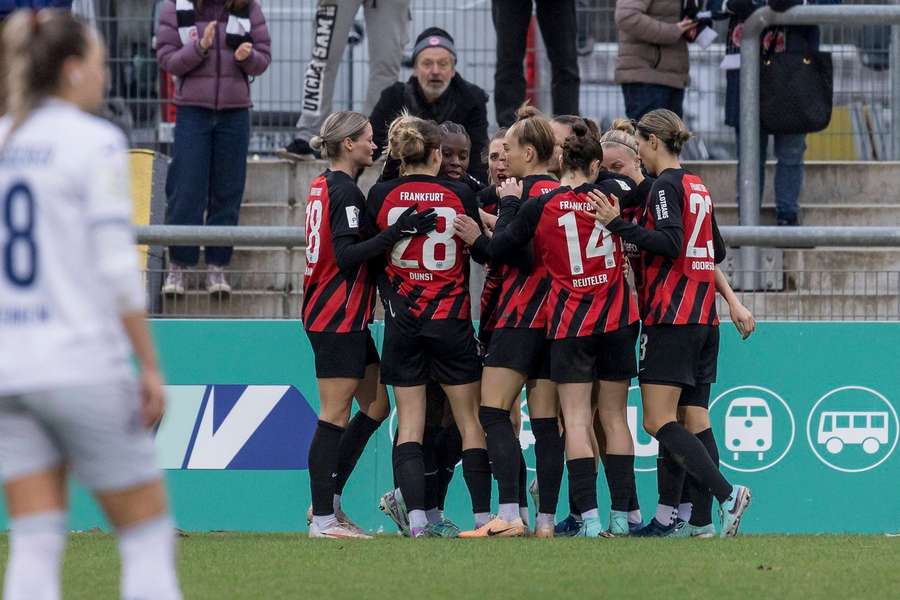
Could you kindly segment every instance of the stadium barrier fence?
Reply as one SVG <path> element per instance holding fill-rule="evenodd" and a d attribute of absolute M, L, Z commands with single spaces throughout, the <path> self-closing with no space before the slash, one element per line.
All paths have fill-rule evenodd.
<path fill-rule="evenodd" d="M 743 343 L 732 326 L 722 328 L 718 378 L 711 392 L 711 420 L 720 448 L 723 471 L 730 480 L 752 486 L 755 502 L 743 520 L 742 533 L 877 533 L 896 529 L 900 496 L 884 492 L 896 487 L 900 375 L 895 354 L 900 340 L 900 323 L 762 323 L 755 335 Z M 306 454 L 316 425 L 318 398 L 311 347 L 297 321 L 166 320 L 152 322 L 168 393 L 168 411 L 156 435 L 161 467 L 165 469 L 177 526 L 186 531 L 246 530 L 267 531 L 303 531 L 310 499 Z M 394 532 L 393 526 L 376 508 L 379 496 L 392 487 L 391 448 L 396 421 L 393 413 L 372 438 L 343 494 L 343 507 L 360 525 L 375 531 Z M 640 392 L 634 387 L 629 393 L 628 416 L 635 442 L 638 490 L 648 520 L 656 501 L 656 443 L 641 430 Z M 73 494 L 70 526 L 77 531 L 106 526 L 97 508 L 78 487 Z M 448 495 L 447 514 L 464 528 L 472 525 L 470 500 L 459 468 Z M 527 411 L 523 409 L 521 439 L 531 480 L 534 476 L 533 436 Z M 610 503 L 603 476 L 597 482 L 603 519 Z M 381 345 L 384 329 L 379 321 L 371 327 L 376 344 Z M 558 516 L 562 518 L 568 507 L 564 481 Z M 6 527 L 0 505 L 0 530 Z"/>

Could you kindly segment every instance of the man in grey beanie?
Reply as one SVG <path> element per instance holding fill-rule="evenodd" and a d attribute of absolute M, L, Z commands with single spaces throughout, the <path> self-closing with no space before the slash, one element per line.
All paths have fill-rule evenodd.
<path fill-rule="evenodd" d="M 386 150 L 388 126 L 404 110 L 415 116 L 440 123 L 451 121 L 464 126 L 471 140 L 471 160 L 468 173 L 480 181 L 487 181 L 486 169 L 482 156 L 487 143 L 487 93 L 478 86 L 465 80 L 456 72 L 457 54 L 452 36 L 444 30 L 436 27 L 426 28 L 417 38 L 413 52 L 413 74 L 407 82 L 398 82 L 384 89 L 370 116 L 374 134 L 374 142 L 378 147 L 376 157 Z M 397 176 L 397 165 L 389 157 L 382 175 L 383 181 Z"/>

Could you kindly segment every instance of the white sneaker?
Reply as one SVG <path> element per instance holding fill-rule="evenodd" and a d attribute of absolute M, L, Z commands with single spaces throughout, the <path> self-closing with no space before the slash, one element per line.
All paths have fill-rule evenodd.
<path fill-rule="evenodd" d="M 347 527 L 339 523 L 336 525 L 320 531 L 314 522 L 309 528 L 309 538 L 334 539 L 373 539 L 372 537 L 365 534 L 358 533 Z"/>
<path fill-rule="evenodd" d="M 209 264 L 207 274 L 207 282 L 206 286 L 208 294 L 227 295 L 231 295 L 232 289 L 226 280 L 223 267 Z"/>
<path fill-rule="evenodd" d="M 365 531 L 359 526 L 352 521 L 349 517 L 342 509 L 338 508 L 335 512 L 335 516 L 340 524 L 358 533 L 358 534 L 367 535 Z"/>
<path fill-rule="evenodd" d="M 184 280 L 185 276 L 185 268 L 172 262 L 168 270 L 164 284 L 162 288 L 162 293 L 167 296 L 180 296 L 185 294 Z"/>

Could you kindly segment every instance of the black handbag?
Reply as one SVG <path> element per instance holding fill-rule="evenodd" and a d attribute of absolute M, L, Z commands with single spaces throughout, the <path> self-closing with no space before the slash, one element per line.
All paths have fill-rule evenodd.
<path fill-rule="evenodd" d="M 762 52 L 760 78 L 760 114 L 762 131 L 771 134 L 806 134 L 824 130 L 831 121 L 833 94 L 833 70 L 831 53 L 808 49 L 804 52 L 775 52 L 774 41 Z"/>

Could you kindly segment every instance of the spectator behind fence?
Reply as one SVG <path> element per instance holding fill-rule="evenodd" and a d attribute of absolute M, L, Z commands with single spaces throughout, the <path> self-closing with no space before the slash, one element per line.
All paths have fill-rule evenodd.
<path fill-rule="evenodd" d="M 388 129 L 391 122 L 405 110 L 411 115 L 438 123 L 450 121 L 460 124 L 467 132 L 471 141 L 471 159 L 467 172 L 480 181 L 485 181 L 487 175 L 483 159 L 483 153 L 487 143 L 487 94 L 478 86 L 465 80 L 456 72 L 457 56 L 453 38 L 448 32 L 436 27 L 429 27 L 417 37 L 412 57 L 414 73 L 407 82 L 398 82 L 383 90 L 370 118 L 374 131 L 374 140 L 377 146 L 376 157 L 386 150 L 388 142 Z M 382 182 L 399 176 L 399 162 L 388 156 L 381 177 Z"/>
<path fill-rule="evenodd" d="M 689 18 L 682 18 L 682 0 L 617 0 L 615 14 L 619 41 L 615 72 L 615 82 L 621 85 L 627 114 L 630 119 L 639 120 L 647 113 L 655 109 L 668 109 L 682 117 L 683 111 L 684 93 L 689 81 L 689 62 L 687 41 L 683 35 L 695 27 L 695 22 Z"/>
<path fill-rule="evenodd" d="M 317 135 L 326 117 L 331 113 L 335 82 L 359 5 L 363 4 L 369 55 L 369 79 L 363 112 L 369 115 L 383 90 L 398 80 L 404 47 L 409 40 L 410 0 L 381 0 L 365 2 L 361 0 L 319 0 L 312 31 L 312 54 L 305 73 L 301 103 L 302 114 L 297 124 L 297 138 L 278 155 L 295 160 L 312 159 L 314 155 L 308 140 Z"/>
<path fill-rule="evenodd" d="M 497 38 L 495 82 L 495 107 L 498 126 L 509 127 L 516 119 L 516 112 L 526 99 L 526 83 L 523 63 L 526 54 L 527 34 L 532 16 L 533 0 L 492 0 L 492 16 Z M 575 0 L 535 0 L 538 22 L 551 66 L 551 87 L 552 109 L 554 114 L 579 114 L 580 74 L 576 47 L 577 27 Z"/>
<path fill-rule="evenodd" d="M 773 10 L 782 11 L 804 3 L 803 0 L 710 0 L 708 8 L 718 17 L 729 18 L 726 55 L 721 67 L 726 70 L 725 124 L 735 128 L 738 152 L 740 152 L 740 43 L 743 33 L 744 21 L 756 10 L 768 4 Z M 774 134 L 774 152 L 776 160 L 774 187 L 777 226 L 794 226 L 799 224 L 799 198 L 802 187 L 804 174 L 803 159 L 806 148 L 806 134 Z M 765 49 L 773 45 L 776 52 L 800 52 L 817 50 L 819 46 L 819 28 L 815 26 L 772 27 L 764 32 L 761 42 Z M 765 190 L 765 167 L 769 134 L 760 131 L 760 195 Z M 805 0 L 808 4 L 838 4 L 840 0 Z M 740 189 L 738 182 L 738 202 Z"/>
<path fill-rule="evenodd" d="M 178 78 L 175 102 L 177 109 L 173 155 L 166 184 L 167 205 L 165 223 L 172 225 L 202 225 L 205 221 L 207 225 L 237 226 L 245 182 L 250 130 L 250 78 L 262 74 L 270 64 L 270 38 L 263 13 L 257 0 L 167 0 L 162 10 L 157 37 L 157 58 L 162 68 Z M 165 294 L 184 294 L 184 271 L 198 263 L 199 249 L 194 246 L 174 246 L 169 248 L 169 269 L 163 290 Z M 208 293 L 226 294 L 231 292 L 222 270 L 230 263 L 233 249 L 229 247 L 205 247 Z"/>

